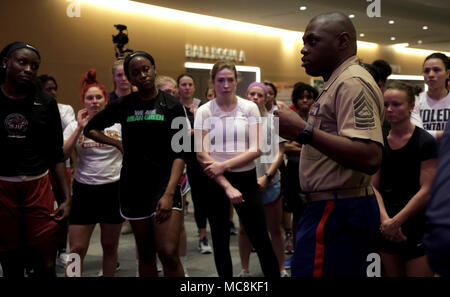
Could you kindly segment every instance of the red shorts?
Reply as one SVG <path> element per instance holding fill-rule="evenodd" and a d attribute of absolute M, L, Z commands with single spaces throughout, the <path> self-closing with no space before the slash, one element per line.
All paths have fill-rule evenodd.
<path fill-rule="evenodd" d="M 55 211 L 57 207 L 53 192 L 51 188 L 50 180 L 48 174 L 43 177 L 35 180 L 22 182 L 16 182 L 0 181 L 0 252 L 18 249 L 24 246 L 31 246 L 36 245 L 52 237 L 58 230 L 59 224 L 49 215 Z"/>

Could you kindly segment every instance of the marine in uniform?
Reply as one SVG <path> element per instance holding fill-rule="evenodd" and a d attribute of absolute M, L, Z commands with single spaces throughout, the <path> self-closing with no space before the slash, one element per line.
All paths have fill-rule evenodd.
<path fill-rule="evenodd" d="M 356 55 L 356 33 L 353 25 L 346 15 L 339 13 L 330 13 L 314 17 L 309 24 L 303 37 L 304 44 L 302 61 L 307 73 L 313 76 L 322 76 L 325 81 L 324 87 L 316 103 L 311 107 L 307 123 L 282 104 L 276 112 L 280 119 L 280 132 L 282 137 L 298 141 L 303 144 L 300 161 L 300 179 L 302 191 L 301 197 L 308 203 L 297 229 L 297 239 L 292 264 L 292 277 L 321 277 L 354 276 L 361 277 L 366 276 L 367 258 L 370 253 L 374 252 L 380 224 L 380 215 L 375 195 L 370 184 L 371 176 L 380 167 L 383 141 L 380 118 L 384 118 L 383 100 L 381 91 L 369 73 L 359 65 L 359 60 Z"/>

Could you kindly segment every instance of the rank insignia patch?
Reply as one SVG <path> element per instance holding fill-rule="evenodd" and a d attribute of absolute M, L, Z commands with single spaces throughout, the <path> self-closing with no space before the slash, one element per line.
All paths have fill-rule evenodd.
<path fill-rule="evenodd" d="M 375 122 L 374 115 L 373 104 L 368 98 L 363 89 L 359 94 L 353 101 L 354 112 L 355 124 L 355 128 L 360 129 L 370 129 L 375 128 Z"/>

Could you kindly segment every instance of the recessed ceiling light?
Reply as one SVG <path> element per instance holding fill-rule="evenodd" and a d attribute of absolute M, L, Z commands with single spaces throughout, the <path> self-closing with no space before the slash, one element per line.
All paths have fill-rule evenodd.
<path fill-rule="evenodd" d="M 362 33 L 358 36 L 363 37 L 366 35 L 363 33 Z"/>
<path fill-rule="evenodd" d="M 389 23 L 390 24 L 394 24 L 395 23 L 394 20 L 389 20 L 388 24 Z"/>
<path fill-rule="evenodd" d="M 422 29 L 424 30 L 428 30 L 428 26 L 423 26 Z"/>
<path fill-rule="evenodd" d="M 422 44 L 424 42 L 422 40 L 418 40 L 418 44 Z"/>
<path fill-rule="evenodd" d="M 396 39 L 396 37 L 390 37 L 390 40 L 395 41 Z"/>
<path fill-rule="evenodd" d="M 349 17 L 350 18 L 355 18 L 355 15 L 354 14 L 350 14 Z"/>
<path fill-rule="evenodd" d="M 300 6 L 299 10 L 300 9 L 302 11 L 306 10 L 308 8 L 305 6 Z"/>

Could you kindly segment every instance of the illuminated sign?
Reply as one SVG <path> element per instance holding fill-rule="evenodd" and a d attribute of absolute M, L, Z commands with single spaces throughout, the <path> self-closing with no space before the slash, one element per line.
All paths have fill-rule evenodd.
<path fill-rule="evenodd" d="M 216 47 L 202 46 L 187 44 L 185 46 L 185 54 L 186 58 L 195 58 L 213 60 L 228 60 L 236 62 L 240 62 L 245 63 L 246 58 L 243 50 L 238 51 L 237 49 L 218 48 Z"/>

